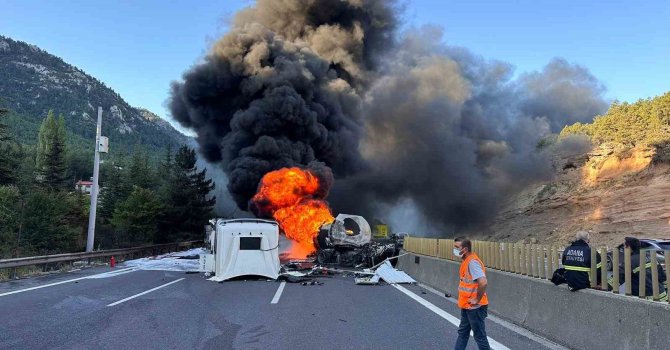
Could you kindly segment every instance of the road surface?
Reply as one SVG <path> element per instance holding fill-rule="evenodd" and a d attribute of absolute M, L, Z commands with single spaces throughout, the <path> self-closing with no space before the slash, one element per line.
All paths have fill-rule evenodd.
<path fill-rule="evenodd" d="M 422 286 L 356 286 L 352 277 L 334 276 L 317 279 L 324 285 L 284 284 L 272 281 L 241 280 L 218 283 L 208 281 L 200 274 L 187 274 L 183 272 L 146 271 L 120 266 L 112 271 L 109 267 L 95 268 L 43 277 L 0 283 L 0 349 L 324 349 L 448 349 L 454 346 L 459 311 L 453 301 Z M 501 349 L 561 349 L 561 347 L 490 316 L 487 320 L 488 334 L 493 346 Z M 467 349 L 477 349 L 472 337 Z"/>

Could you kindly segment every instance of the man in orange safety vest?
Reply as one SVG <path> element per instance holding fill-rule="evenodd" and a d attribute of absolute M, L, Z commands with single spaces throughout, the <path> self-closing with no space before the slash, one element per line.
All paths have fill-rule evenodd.
<path fill-rule="evenodd" d="M 485 271 L 485 267 L 483 263 L 476 254 L 472 252 L 472 245 L 471 241 L 465 238 L 456 238 L 453 250 L 453 254 L 462 258 L 459 272 L 460 280 L 458 288 L 458 306 L 461 310 L 461 318 L 458 330 L 458 336 L 454 350 L 464 350 L 468 344 L 471 329 L 479 349 L 490 349 L 485 329 L 485 320 L 487 316 L 487 312 L 488 300 L 486 292 L 487 282 Z"/>

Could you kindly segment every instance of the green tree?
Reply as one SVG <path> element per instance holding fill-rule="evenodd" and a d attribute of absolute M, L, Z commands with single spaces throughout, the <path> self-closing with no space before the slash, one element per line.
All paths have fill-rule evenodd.
<path fill-rule="evenodd" d="M 130 189 L 133 186 L 138 186 L 147 189 L 152 189 L 156 187 L 156 183 L 147 153 L 144 149 L 140 148 L 133 153 L 129 168 L 127 181 Z"/>
<path fill-rule="evenodd" d="M 14 183 L 17 179 L 16 167 L 17 167 L 17 156 L 12 143 L 12 138 L 4 121 L 4 119 L 8 114 L 8 110 L 0 108 L 0 185 L 6 185 Z"/>
<path fill-rule="evenodd" d="M 125 200 L 130 194 L 127 184 L 124 177 L 123 169 L 120 166 L 114 165 L 107 169 L 104 173 L 105 176 L 101 176 L 100 206 L 98 211 L 99 215 L 98 217 L 104 221 L 111 219 L 117 204 Z"/>
<path fill-rule="evenodd" d="M 196 164 L 197 158 L 194 150 L 182 145 L 175 156 L 173 169 L 165 193 L 166 210 L 162 214 L 160 222 L 160 229 L 161 235 L 159 239 L 163 241 L 169 241 L 189 239 L 201 236 L 203 227 L 211 217 L 213 207 L 216 202 L 216 198 L 210 194 L 216 184 L 206 177 L 206 169 L 198 170 Z"/>
<path fill-rule="evenodd" d="M 610 142 L 621 144 L 630 147 L 634 147 L 638 145 L 650 145 L 658 143 L 665 143 L 670 141 L 670 91 L 664 95 L 649 99 L 641 99 L 634 103 L 621 103 L 615 100 L 604 115 L 596 116 L 592 123 L 578 123 L 565 127 L 561 132 L 562 137 L 572 134 L 581 134 L 589 136 L 594 143 L 599 144 Z"/>
<path fill-rule="evenodd" d="M 38 254 L 50 254 L 77 251 L 82 249 L 85 244 L 87 215 L 88 211 L 87 197 L 77 193 L 71 193 L 63 191 L 46 191 L 38 190 L 29 194 L 26 199 L 23 223 L 25 248 L 21 248 L 25 255 L 29 253 Z"/>
<path fill-rule="evenodd" d="M 17 235 L 21 211 L 20 204 L 21 198 L 18 188 L 14 186 L 0 186 L 0 259 L 13 257 L 13 252 L 17 245 Z"/>
<path fill-rule="evenodd" d="M 151 190 L 135 186 L 131 194 L 125 201 L 121 202 L 116 206 L 111 222 L 114 227 L 118 230 L 121 242 L 121 245 L 135 245 L 147 243 L 153 241 L 158 232 L 157 221 L 162 209 L 160 198 Z"/>
<path fill-rule="evenodd" d="M 51 109 L 42 123 L 38 137 L 37 153 L 36 158 L 36 169 L 38 181 L 50 189 L 64 189 L 68 188 L 67 177 L 66 150 L 66 141 L 64 119 L 62 115 L 57 121 Z"/>

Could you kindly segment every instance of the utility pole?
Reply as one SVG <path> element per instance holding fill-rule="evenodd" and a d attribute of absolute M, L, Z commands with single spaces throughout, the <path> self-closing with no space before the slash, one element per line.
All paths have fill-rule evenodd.
<path fill-rule="evenodd" d="M 100 160 L 101 142 L 103 138 L 101 135 L 102 107 L 98 107 L 98 113 L 96 133 L 95 154 L 94 159 L 93 182 L 91 191 L 91 195 L 88 230 L 86 252 L 91 252 L 94 248 L 94 241 L 96 217 L 97 200 L 99 189 L 98 181 L 99 179 L 99 166 Z"/>

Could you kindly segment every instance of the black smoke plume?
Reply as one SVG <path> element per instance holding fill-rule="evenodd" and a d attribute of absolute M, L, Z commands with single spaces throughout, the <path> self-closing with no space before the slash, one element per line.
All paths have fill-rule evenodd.
<path fill-rule="evenodd" d="M 393 33 L 396 25 L 393 8 L 385 1 L 263 0 L 237 15 L 228 34 L 216 43 L 203 62 L 184 74 L 183 82 L 173 84 L 170 106 L 173 117 L 184 126 L 195 130 L 202 154 L 211 162 L 222 162 L 229 178 L 228 189 L 240 208 L 247 209 L 248 201 L 255 193 L 260 180 L 267 172 L 284 167 L 304 165 L 317 160 L 329 165 L 335 174 L 345 176 L 359 171 L 363 164 L 357 148 L 363 132 L 360 111 L 361 94 L 372 79 L 376 64 L 388 44 L 393 42 Z"/>
<path fill-rule="evenodd" d="M 392 1 L 285 0 L 260 2 L 236 15 L 230 32 L 216 43 L 204 61 L 184 74 L 183 81 L 173 85 L 170 105 L 174 119 L 197 132 L 200 148 L 210 162 L 221 162 L 229 178 L 228 188 L 240 209 L 246 210 L 262 176 L 271 170 L 319 161 L 331 168 L 336 178 L 329 197 L 335 213 L 344 212 L 385 219 L 399 208 L 408 207 L 437 230 L 468 228 L 486 223 L 494 216 L 501 200 L 529 183 L 552 177 L 552 147 L 538 148 L 538 141 L 569 123 L 587 120 L 606 109 L 603 85 L 584 68 L 561 59 L 551 60 L 542 71 L 517 75 L 510 64 L 483 59 L 465 49 L 444 45 L 440 29 L 431 27 L 397 33 L 398 9 Z"/>

